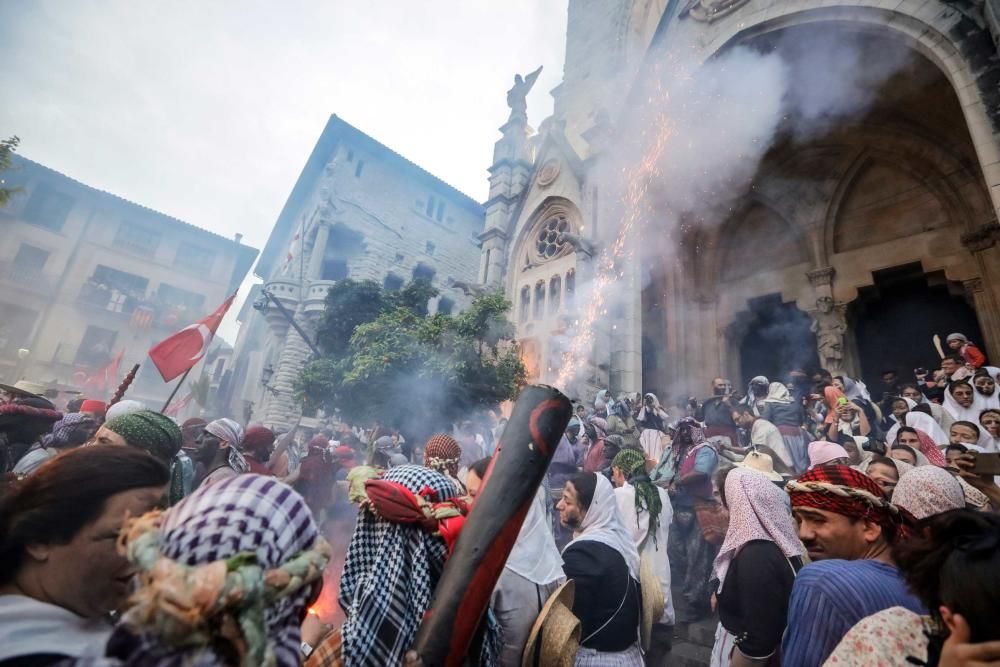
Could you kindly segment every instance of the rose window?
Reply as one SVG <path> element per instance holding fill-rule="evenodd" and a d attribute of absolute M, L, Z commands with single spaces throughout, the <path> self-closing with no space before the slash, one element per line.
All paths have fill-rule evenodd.
<path fill-rule="evenodd" d="M 564 215 L 558 215 L 549 219 L 541 228 L 538 233 L 536 240 L 536 249 L 539 256 L 544 259 L 550 259 L 558 255 L 565 247 L 567 243 L 558 241 L 560 234 L 569 230 L 569 224 Z"/>

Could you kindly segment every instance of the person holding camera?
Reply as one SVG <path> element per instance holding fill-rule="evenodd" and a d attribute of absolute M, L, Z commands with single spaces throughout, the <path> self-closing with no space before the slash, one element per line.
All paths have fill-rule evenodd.
<path fill-rule="evenodd" d="M 721 444 L 731 446 L 739 444 L 737 427 L 732 415 L 734 403 L 732 399 L 732 383 L 727 379 L 718 377 L 713 379 L 712 386 L 713 395 L 705 399 L 696 411 L 695 418 L 705 424 L 705 435 L 708 440 L 721 441 Z"/>

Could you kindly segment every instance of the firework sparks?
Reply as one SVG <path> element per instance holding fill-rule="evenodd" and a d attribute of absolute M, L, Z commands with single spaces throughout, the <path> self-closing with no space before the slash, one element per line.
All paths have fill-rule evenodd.
<path fill-rule="evenodd" d="M 651 180 L 659 175 L 659 164 L 675 127 L 665 115 L 660 114 L 653 125 L 655 133 L 647 151 L 637 165 L 622 172 L 627 185 L 622 200 L 625 210 L 620 227 L 612 245 L 602 250 L 597 265 L 591 289 L 590 302 L 581 319 L 576 322 L 577 331 L 563 357 L 563 365 L 555 381 L 555 386 L 565 388 L 584 370 L 594 343 L 594 324 L 600 315 L 606 315 L 605 298 L 607 288 L 623 278 L 625 272 L 619 268 L 622 261 L 631 257 L 633 250 L 629 240 L 643 217 L 645 197 Z"/>

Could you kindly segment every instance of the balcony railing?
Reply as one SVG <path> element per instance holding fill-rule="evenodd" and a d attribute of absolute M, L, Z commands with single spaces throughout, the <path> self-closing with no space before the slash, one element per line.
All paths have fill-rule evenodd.
<path fill-rule="evenodd" d="M 53 281 L 38 267 L 28 267 L 8 261 L 0 263 L 0 280 L 16 284 L 26 289 L 40 293 L 50 293 L 53 288 Z"/>

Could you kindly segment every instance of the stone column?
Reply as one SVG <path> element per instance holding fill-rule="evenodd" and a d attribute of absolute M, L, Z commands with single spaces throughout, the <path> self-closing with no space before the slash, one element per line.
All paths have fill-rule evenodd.
<path fill-rule="evenodd" d="M 486 231 L 479 236 L 481 244 L 481 257 L 483 285 L 491 290 L 503 289 L 503 273 L 504 259 L 506 252 L 507 235 L 500 227 L 494 227 Z"/>
<path fill-rule="evenodd" d="M 308 280 L 319 280 L 322 276 L 322 271 L 325 253 L 329 237 L 330 227 L 329 223 L 325 221 L 319 221 L 317 224 L 317 230 L 310 254 L 307 274 Z"/>
<path fill-rule="evenodd" d="M 290 327 L 285 338 L 271 382 L 274 391 L 267 404 L 263 422 L 270 427 L 278 426 L 291 427 L 301 411 L 301 404 L 295 400 L 295 384 L 305 364 L 312 354 L 308 346 L 295 329 Z M 295 321 L 302 326 L 307 324 L 306 318 L 301 314 L 301 307 L 295 314 Z"/>
<path fill-rule="evenodd" d="M 991 362 L 995 364 L 1000 358 L 1000 299 L 1000 224 L 994 221 L 980 226 L 962 236 L 962 244 L 970 253 L 979 269 L 980 277 L 963 282 L 967 293 L 972 299 L 985 341 L 976 341 L 984 346 Z"/>

